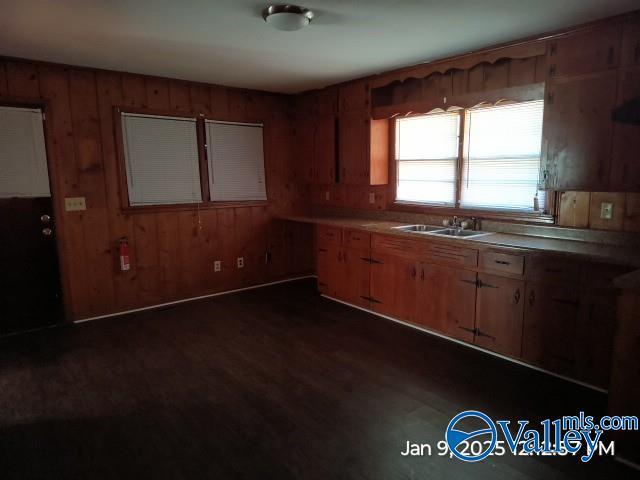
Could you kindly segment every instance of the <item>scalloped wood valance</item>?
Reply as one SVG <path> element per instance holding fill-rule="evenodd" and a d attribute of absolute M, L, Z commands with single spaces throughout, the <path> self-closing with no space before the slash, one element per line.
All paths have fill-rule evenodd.
<path fill-rule="evenodd" d="M 416 114 L 428 113 L 435 110 L 449 111 L 462 108 L 471 108 L 482 105 L 493 105 L 505 102 L 520 102 L 544 99 L 545 82 L 538 83 L 469 93 L 415 101 L 394 105 L 376 107 L 372 108 L 372 119 L 383 119 Z"/>
<path fill-rule="evenodd" d="M 482 63 L 493 64 L 505 59 L 523 59 L 546 55 L 546 39 L 536 40 L 505 47 L 498 47 L 480 52 L 461 55 L 435 62 L 422 64 L 397 70 L 374 77 L 371 82 L 372 89 L 386 86 L 394 82 L 402 82 L 411 78 L 424 78 L 434 73 L 443 74 L 453 69 L 462 70 L 469 70 Z"/>

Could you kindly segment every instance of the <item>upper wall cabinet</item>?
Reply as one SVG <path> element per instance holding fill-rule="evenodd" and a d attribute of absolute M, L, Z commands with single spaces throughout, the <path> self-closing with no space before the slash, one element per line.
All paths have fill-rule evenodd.
<path fill-rule="evenodd" d="M 640 151 L 640 125 L 616 122 L 613 126 L 613 139 L 611 181 L 611 191 L 640 191 L 640 163 L 637 158 Z M 623 68 L 619 76 L 617 99 L 617 106 L 621 106 L 632 100 L 640 97 L 640 66 Z"/>
<path fill-rule="evenodd" d="M 618 21 L 602 27 L 590 29 L 563 37 L 557 40 L 551 41 L 548 46 L 548 54 L 549 76 L 552 78 L 566 76 L 572 76 L 614 68 L 618 66 L 620 58 L 621 26 Z"/>
<path fill-rule="evenodd" d="M 368 110 L 341 113 L 339 117 L 339 183 L 367 185 L 383 185 L 388 183 L 389 153 L 389 120 L 372 120 Z"/>
<path fill-rule="evenodd" d="M 369 105 L 369 89 L 367 84 L 361 83 L 356 83 L 339 88 L 339 125 L 338 146 L 339 156 L 338 160 L 339 170 L 338 174 L 340 183 L 367 185 L 382 185 L 388 183 L 389 151 L 389 124 L 387 120 L 372 120 Z"/>
<path fill-rule="evenodd" d="M 640 14 L 636 14 L 635 16 L 627 20 L 623 28 L 621 54 L 621 66 L 640 65 Z"/>
<path fill-rule="evenodd" d="M 615 103 L 617 72 L 614 70 L 591 75 L 553 81 L 547 86 L 547 92 L 544 116 L 543 143 L 542 180 L 546 188 L 572 190 L 603 191 L 609 190 L 609 173 L 613 124 L 611 120 L 611 112 Z"/>

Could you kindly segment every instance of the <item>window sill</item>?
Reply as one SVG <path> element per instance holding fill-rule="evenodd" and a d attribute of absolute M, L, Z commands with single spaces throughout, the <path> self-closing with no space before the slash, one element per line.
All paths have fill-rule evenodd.
<path fill-rule="evenodd" d="M 441 206 L 399 201 L 395 201 L 389 205 L 389 210 L 445 216 L 475 217 L 479 219 L 543 225 L 552 225 L 556 223 L 553 215 L 548 214 L 536 213 L 516 212 L 476 209 L 467 209 L 448 206 Z"/>
<path fill-rule="evenodd" d="M 208 202 L 189 204 L 156 205 L 134 206 L 126 206 L 121 208 L 121 211 L 126 214 L 134 214 L 157 213 L 168 212 L 193 211 L 215 209 L 237 208 L 246 207 L 266 207 L 269 201 L 263 200 L 257 200 L 255 201 L 240 201 L 218 202 Z"/>

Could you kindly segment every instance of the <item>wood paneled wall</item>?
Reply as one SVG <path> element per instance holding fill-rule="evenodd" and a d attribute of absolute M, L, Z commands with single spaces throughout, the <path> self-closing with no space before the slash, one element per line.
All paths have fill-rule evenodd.
<path fill-rule="evenodd" d="M 272 215 L 304 212 L 308 200 L 304 186 L 297 180 L 291 152 L 292 130 L 286 96 L 122 73 L 0 59 L 0 102 L 45 102 L 47 144 L 66 307 L 69 319 L 78 319 L 242 287 L 307 272 L 311 267 L 311 260 L 301 247 L 311 242 L 311 232 L 304 228 L 274 220 Z M 265 165 L 269 200 L 267 205 L 241 206 L 230 208 L 196 208 L 131 212 L 120 208 L 118 174 L 113 113 L 117 104 L 174 111 L 178 113 L 206 114 L 234 120 L 265 119 Z M 132 261 L 131 272 L 119 272 L 117 261 L 117 241 L 123 236 L 129 238 Z M 88 210 L 80 212 L 64 212 L 64 197 L 85 196 Z M 222 272 L 214 272 L 214 259 L 223 261 Z M 244 256 L 245 266 L 241 269 L 236 268 L 236 257 Z"/>

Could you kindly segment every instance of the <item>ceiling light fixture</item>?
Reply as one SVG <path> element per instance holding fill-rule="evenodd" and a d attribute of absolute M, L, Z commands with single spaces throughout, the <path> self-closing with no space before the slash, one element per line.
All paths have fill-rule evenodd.
<path fill-rule="evenodd" d="M 263 19 L 275 28 L 284 31 L 293 31 L 298 30 L 306 26 L 310 23 L 314 16 L 313 12 L 307 8 L 294 5 L 284 4 L 282 5 L 271 5 L 265 8 L 262 13 Z"/>

